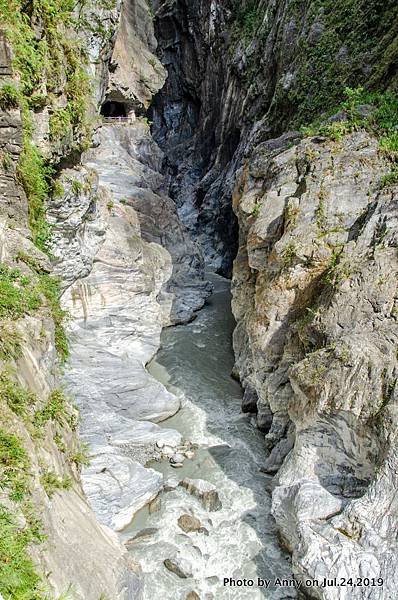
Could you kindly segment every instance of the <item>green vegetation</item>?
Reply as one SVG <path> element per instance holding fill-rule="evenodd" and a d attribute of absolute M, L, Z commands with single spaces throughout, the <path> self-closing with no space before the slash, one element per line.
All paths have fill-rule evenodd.
<path fill-rule="evenodd" d="M 8 600 L 37 600 L 45 597 L 41 595 L 43 589 L 41 580 L 36 572 L 35 567 L 28 553 L 30 543 L 39 543 L 43 540 L 36 523 L 28 523 L 21 527 L 10 513 L 4 506 L 0 505 L 0 593 Z"/>
<path fill-rule="evenodd" d="M 12 376 L 12 374 L 8 369 L 0 373 L 0 401 L 4 401 L 14 413 L 24 418 L 28 417 L 29 411 L 37 401 L 36 395 L 22 387 Z"/>
<path fill-rule="evenodd" d="M 59 280 L 42 271 L 30 258 L 21 253 L 17 257 L 27 263 L 32 268 L 36 269 L 37 275 L 35 279 L 22 274 L 19 269 L 12 268 L 0 263 L 0 319 L 17 319 L 38 309 L 45 303 L 50 310 L 55 326 L 55 344 L 61 359 L 65 360 L 68 356 L 68 344 L 63 325 L 66 314 L 62 309 L 59 301 L 60 295 Z"/>
<path fill-rule="evenodd" d="M 22 274 L 19 269 L 13 269 L 5 265 L 0 263 L 0 319 L 10 318 L 16 319 L 39 308 L 42 303 L 39 289 L 32 279 Z"/>
<path fill-rule="evenodd" d="M 380 189 L 382 189 L 398 185 L 398 164 L 391 172 L 381 177 L 379 185 L 380 185 Z"/>
<path fill-rule="evenodd" d="M 90 82 L 84 66 L 88 62 L 83 43 L 73 29 L 79 30 L 81 23 L 74 16 L 76 5 L 75 0 L 42 0 L 27 3 L 22 0 L 0 0 L 0 13 L 2 27 L 14 50 L 13 66 L 19 77 L 19 91 L 12 84 L 3 86 L 0 90 L 0 108 L 22 107 L 24 138 L 23 148 L 18 167 L 18 176 L 29 201 L 29 221 L 34 243 L 42 250 L 48 252 L 51 230 L 46 220 L 46 201 L 52 191 L 54 170 L 31 141 L 33 126 L 29 110 L 42 110 L 47 103 L 50 113 L 50 139 L 54 142 L 65 143 L 70 152 L 80 151 L 88 147 L 91 136 L 91 128 L 88 116 L 90 92 Z M 67 103 L 62 109 L 52 107 L 61 87 Z M 46 94 L 41 93 L 44 80 L 47 86 Z M 66 82 L 62 79 L 65 74 Z"/>
<path fill-rule="evenodd" d="M 398 95 L 390 91 L 382 92 L 370 92 L 361 87 L 356 89 L 346 88 L 344 92 L 346 99 L 339 107 L 333 109 L 332 114 L 342 111 L 342 121 L 323 123 L 319 120 L 308 126 L 300 128 L 304 135 L 321 135 L 339 142 L 345 134 L 363 129 L 375 135 L 379 140 L 380 149 L 392 163 L 392 172 L 381 177 L 380 188 L 397 184 L 398 182 Z M 364 105 L 368 110 L 364 113 L 361 109 Z"/>
<path fill-rule="evenodd" d="M 287 96 L 295 107 L 295 122 L 300 123 L 310 120 L 338 103 L 342 92 L 347 85 L 357 86 L 367 82 L 370 89 L 383 89 L 398 57 L 398 6 L 395 0 L 387 0 L 381 4 L 379 0 L 313 0 L 306 13 L 309 28 L 313 22 L 321 22 L 323 27 L 316 43 L 310 37 L 302 38 L 295 62 L 299 67 L 296 83 Z M 303 19 L 303 3 L 292 1 L 291 10 L 296 19 Z M 368 82 L 363 70 L 370 62 L 375 66 Z"/>
<path fill-rule="evenodd" d="M 325 195 L 324 188 L 322 182 L 319 194 L 319 202 L 317 207 L 315 211 L 316 223 L 318 228 L 320 232 L 325 233 L 327 228 L 327 222 L 325 204 Z"/>
<path fill-rule="evenodd" d="M 14 84 L 4 84 L 0 89 L 0 109 L 5 110 L 18 108 L 19 104 L 19 93 Z"/>
<path fill-rule="evenodd" d="M 29 202 L 29 223 L 32 233 L 33 241 L 42 251 L 47 252 L 51 233 L 50 225 L 46 222 L 46 202 L 49 195 L 50 187 L 50 178 L 53 172 L 52 168 L 46 164 L 37 148 L 33 145 L 29 139 L 29 135 L 25 133 L 24 146 L 20 158 L 17 170 L 18 177 L 23 187 Z"/>
<path fill-rule="evenodd" d="M 23 500 L 28 491 L 30 462 L 21 441 L 16 435 L 8 433 L 2 428 L 0 428 L 0 469 L 2 474 L 0 485 L 1 489 L 8 489 L 10 499 L 14 501 L 19 501 Z"/>
<path fill-rule="evenodd" d="M 235 41 L 245 43 L 246 44 L 252 40 L 255 33 L 262 20 L 262 16 L 255 0 L 250 0 L 248 3 L 244 4 L 240 1 L 234 0 L 232 9 L 233 15 L 232 34 Z"/>
<path fill-rule="evenodd" d="M 55 345 L 62 362 L 65 361 L 69 355 L 69 349 L 68 342 L 63 324 L 68 313 L 60 307 L 60 284 L 59 279 L 53 277 L 46 273 L 42 272 L 39 276 L 39 289 L 45 297 L 53 319 L 55 327 Z"/>
<path fill-rule="evenodd" d="M 33 420 L 35 426 L 40 429 L 44 427 L 50 420 L 63 424 L 64 419 L 66 419 L 68 415 L 66 400 L 64 393 L 60 389 L 56 389 L 51 392 L 48 398 L 46 405 L 42 408 L 36 411 Z"/>
<path fill-rule="evenodd" d="M 251 213 L 251 216 L 256 219 L 259 214 L 262 204 L 260 201 L 256 201 L 255 205 Z"/>
<path fill-rule="evenodd" d="M 396 67 L 398 59 L 398 5 L 395 0 L 310 0 L 288 0 L 285 11 L 273 4 L 254 0 L 233 0 L 229 25 L 232 42 L 231 46 L 232 54 L 238 45 L 248 46 L 255 39 L 243 61 L 239 58 L 239 77 L 250 86 L 255 101 L 249 117 L 259 119 L 267 115 L 267 122 L 275 138 L 285 131 L 313 121 L 339 104 L 345 87 L 365 86 L 372 92 L 396 88 L 398 81 Z M 272 69 L 264 64 L 265 50 L 272 44 L 277 52 L 269 56 Z M 336 129 L 337 137 L 341 134 L 342 126 L 331 125 L 330 130 Z M 269 40 L 270 29 L 276 22 L 278 27 L 273 26 L 274 38 Z M 289 57 L 289 68 L 282 58 L 285 54 Z M 276 87 L 269 86 L 269 75 Z M 288 77 L 282 79 L 282 73 Z"/>
<path fill-rule="evenodd" d="M 296 249 L 295 245 L 293 241 L 290 241 L 287 245 L 283 252 L 282 256 L 283 260 L 283 268 L 285 269 L 289 269 L 293 264 L 296 257 Z"/>
<path fill-rule="evenodd" d="M 54 471 L 50 470 L 45 470 L 43 474 L 40 479 L 44 489 L 49 498 L 51 498 L 57 490 L 67 490 L 71 489 L 72 485 L 72 480 L 69 476 L 59 477 Z"/>
<path fill-rule="evenodd" d="M 348 262 L 347 258 L 343 257 L 341 246 L 336 246 L 333 250 L 330 260 L 324 275 L 324 282 L 336 288 L 344 281 L 352 276 L 353 272 L 353 268 Z"/>
<path fill-rule="evenodd" d="M 296 226 L 298 218 L 300 214 L 301 210 L 299 206 L 295 204 L 291 203 L 289 203 L 286 208 L 285 211 L 285 228 L 286 230 L 290 230 L 294 228 Z"/>
<path fill-rule="evenodd" d="M 15 329 L 15 324 L 10 320 L 0 322 L 0 360 L 3 361 L 16 360 L 22 356 L 22 344 L 21 346 L 22 339 L 21 334 Z"/>
<path fill-rule="evenodd" d="M 69 455 L 69 460 L 77 466 L 89 466 L 90 462 L 90 449 L 88 444 L 81 444 L 78 450 Z"/>

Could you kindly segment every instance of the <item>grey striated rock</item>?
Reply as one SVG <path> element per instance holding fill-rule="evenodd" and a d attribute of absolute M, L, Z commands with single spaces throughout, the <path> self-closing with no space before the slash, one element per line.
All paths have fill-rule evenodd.
<path fill-rule="evenodd" d="M 306 140 L 289 148 L 285 142 L 259 144 L 248 165 L 240 173 L 234 195 L 234 207 L 240 223 L 241 245 L 234 267 L 233 308 L 237 321 L 234 342 L 238 369 L 243 386 L 257 391 L 258 422 L 268 421 L 265 438 L 269 454 L 263 468 L 268 472 L 278 471 L 273 497 L 273 512 L 284 542 L 293 554 L 293 568 L 297 578 L 384 577 L 384 588 L 350 588 L 349 598 L 393 598 L 398 563 L 392 557 L 396 554 L 395 465 L 396 444 L 395 417 L 397 364 L 395 349 L 398 338 L 396 319 L 397 232 L 396 188 L 380 190 L 379 181 L 389 166 L 379 152 L 377 141 L 362 131 L 346 136 L 339 144 L 317 138 Z M 339 587 L 308 589 L 309 596 L 332 600 L 348 597 Z"/>
<path fill-rule="evenodd" d="M 103 595 L 116 600 L 137 599 L 141 597 L 138 565 L 133 562 L 114 533 L 98 523 L 82 492 L 78 469 L 66 457 L 79 451 L 79 441 L 74 430 L 64 421 L 62 428 L 56 428 L 53 422 L 46 423 L 39 445 L 32 435 L 32 426 L 10 410 L 3 397 L 1 410 L 6 428 L 17 435 L 26 451 L 29 461 L 30 501 L 33 513 L 40 517 L 40 528 L 46 536 L 42 544 L 33 544 L 29 551 L 38 573 L 42 575 L 46 587 L 54 597 L 61 597 L 72 585 L 75 600 L 96 600 Z M 26 197 L 16 177 L 16 166 L 22 147 L 22 124 L 19 110 L 0 111 L 0 239 L 0 258 L 2 263 L 18 268 L 35 283 L 38 274 L 22 259 L 27 256 L 47 274 L 53 270 L 49 258 L 33 245 L 28 227 L 28 209 Z M 0 339 L 7 332 L 20 342 L 20 355 L 9 357 L 7 368 L 15 372 L 18 383 L 35 395 L 34 406 L 29 406 L 31 410 L 43 409 L 51 392 L 58 387 L 59 360 L 55 348 L 55 328 L 49 309 L 44 304 L 41 308 L 16 320 L 0 321 Z M 50 500 L 40 480 L 45 468 L 71 480 L 71 489 L 56 492 Z M 11 76 L 9 47 L 0 35 L 0 78 Z M 27 519 L 19 520 L 20 503 L 11 503 L 3 489 L 2 501 L 23 526 Z M 54 441 L 56 433 L 62 441 L 63 452 Z M 74 415 L 72 408 L 66 400 L 64 408 Z M 2 356 L 0 360 L 1 372 L 6 366 Z"/>
<path fill-rule="evenodd" d="M 159 529 L 150 527 L 144 529 L 140 531 L 132 538 L 128 539 L 125 543 L 126 547 L 129 549 L 135 544 L 151 538 L 159 531 L 157 530 Z"/>
<path fill-rule="evenodd" d="M 108 85 L 105 96 L 107 100 L 123 101 L 127 106 L 128 110 L 139 112 L 147 109 L 154 94 L 164 85 L 166 73 L 164 68 L 156 57 L 155 52 L 157 43 L 154 35 L 151 15 L 145 0 L 133 0 L 122 4 L 120 21 L 111 58 Z"/>
<path fill-rule="evenodd" d="M 71 356 L 65 372 L 67 390 L 77 399 L 82 415 L 81 436 L 90 446 L 93 461 L 83 472 L 84 489 L 101 522 L 118 530 L 127 525 L 137 510 L 157 496 L 162 486 L 162 475 L 143 466 L 152 458 L 157 440 L 174 448 L 181 443 L 181 435 L 174 431 L 153 425 L 171 416 L 179 409 L 179 400 L 148 373 L 145 367 L 157 352 L 162 326 L 193 319 L 194 312 L 202 306 L 212 287 L 203 280 L 203 262 L 199 251 L 180 222 L 173 203 L 164 192 L 164 184 L 160 169 L 162 154 L 152 139 L 146 121 L 132 115 L 130 123 L 106 124 L 97 130 L 92 148 L 83 155 L 80 166 L 64 170 L 59 178 L 65 190 L 61 198 L 50 201 L 49 212 L 54 232 L 53 253 L 56 257 L 55 272 L 62 279 L 64 288 L 63 305 L 70 314 L 69 331 L 71 342 Z M 103 88 L 107 98 L 123 102 L 128 110 L 146 108 L 152 95 L 164 81 L 163 69 L 151 53 L 155 45 L 147 4 L 139 0 L 123 5 L 121 23 L 112 57 L 109 78 Z"/>

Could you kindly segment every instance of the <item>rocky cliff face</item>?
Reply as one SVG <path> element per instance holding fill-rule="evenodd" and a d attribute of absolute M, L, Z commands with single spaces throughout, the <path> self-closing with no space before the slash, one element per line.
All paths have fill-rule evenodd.
<path fill-rule="evenodd" d="M 222 273 L 229 275 L 236 252 L 237 226 L 231 207 L 231 197 L 236 171 L 257 143 L 275 137 L 316 117 L 339 103 L 345 84 L 354 87 L 368 81 L 374 88 L 382 89 L 396 81 L 396 28 L 389 25 L 396 10 L 394 1 L 381 4 L 377 2 L 333 2 L 326 0 L 303 2 L 256 0 L 203 0 L 193 3 L 182 0 L 171 2 L 159 0 L 154 2 L 156 36 L 159 42 L 158 55 L 169 73 L 166 84 L 155 98 L 151 109 L 154 137 L 166 154 L 165 169 L 169 177 L 169 192 L 177 205 L 179 214 L 203 248 L 208 261 Z"/>
<path fill-rule="evenodd" d="M 58 282 L 50 275 L 52 268 L 48 256 L 33 244 L 28 219 L 32 223 L 32 211 L 21 183 L 21 165 L 26 157 L 28 141 L 22 123 L 18 97 L 13 96 L 12 52 L 9 43 L 2 37 L 1 66 L 2 87 L 1 136 L 1 153 L 2 157 L 0 230 L 1 284 L 0 400 L 2 408 L 0 454 L 2 484 L 0 525 L 2 541 L 1 553 L 2 567 L 0 586 L 4 597 L 39 598 L 47 592 L 57 597 L 73 589 L 74 597 L 85 599 L 106 596 L 117 598 L 132 597 L 138 590 L 138 568 L 129 558 L 112 531 L 99 525 L 83 494 L 80 481 L 80 464 L 83 451 L 76 433 L 77 414 L 59 386 L 59 352 L 66 352 L 61 322 L 62 312 L 58 305 Z M 48 116 L 40 112 L 37 117 L 39 128 Z M 30 174 L 34 176 L 34 165 L 29 164 Z"/>
<path fill-rule="evenodd" d="M 202 255 L 219 272 L 233 275 L 236 369 L 245 391 L 243 410 L 255 414 L 269 453 L 262 468 L 275 476 L 273 511 L 284 545 L 291 551 L 296 578 L 374 577 L 375 587 L 307 588 L 307 595 L 323 599 L 396 597 L 396 358 L 397 192 L 396 2 L 329 0 L 153 1 L 153 16 L 146 1 L 75 3 L 56 0 L 30 3 L 0 2 L 2 29 L 0 40 L 0 379 L 1 558 L 0 593 L 7 598 L 16 588 L 21 598 L 59 597 L 67 593 L 80 600 L 140 598 L 139 568 L 131 562 L 115 534 L 163 487 L 160 474 L 144 467 L 159 438 L 174 448 L 181 442 L 179 433 L 156 424 L 178 411 L 179 403 L 145 368 L 158 349 L 161 327 L 190 320 L 209 294 Z M 75 398 L 81 410 L 80 438 L 90 447 L 91 464 L 77 434 L 77 413 L 67 395 Z M 344 110 L 334 114 L 349 84 Z M 145 115 L 156 93 L 150 112 L 154 141 Z M 318 117 L 323 124 L 295 131 Z M 118 121 L 98 118 L 100 113 L 124 117 Z M 355 87 L 366 85 L 371 94 Z"/>
<path fill-rule="evenodd" d="M 338 143 L 315 137 L 298 142 L 286 136 L 255 148 L 254 160 L 240 173 L 233 201 L 240 222 L 240 247 L 233 274 L 234 310 L 238 323 L 234 339 L 238 368 L 246 387 L 246 410 L 258 410 L 258 421 L 270 452 L 263 468 L 270 473 L 278 472 L 273 497 L 273 511 L 287 547 L 293 552 L 294 569 L 301 578 L 342 577 L 384 577 L 384 591 L 372 589 L 370 597 L 384 598 L 393 593 L 396 564 L 390 557 L 396 552 L 393 529 L 394 481 L 395 428 L 396 336 L 396 278 L 397 274 L 395 189 L 380 190 L 380 180 L 390 166 L 380 154 L 377 141 L 364 132 L 349 135 Z M 312 594 L 320 598 L 342 598 L 339 589 L 314 590 Z M 363 590 L 350 590 L 350 598 L 364 598 Z"/>
<path fill-rule="evenodd" d="M 2 497 L 0 528 L 8 543 L 1 551 L 12 566 L 0 581 L 0 590 L 5 596 L 18 585 L 32 600 L 48 593 L 54 598 L 66 593 L 83 600 L 140 598 L 139 571 L 109 527 L 118 530 L 128 523 L 136 510 L 155 496 L 162 485 L 161 476 L 143 466 L 156 440 L 163 439 L 176 446 L 181 436 L 154 424 L 177 411 L 180 403 L 146 372 L 145 366 L 157 350 L 162 326 L 189 320 L 212 290 L 203 279 L 203 260 L 177 216 L 174 205 L 167 196 L 160 169 L 162 154 L 151 138 L 146 120 L 139 117 L 165 79 L 164 70 L 153 54 L 155 43 L 147 2 L 134 1 L 121 5 L 86 6 L 77 13 L 56 5 L 25 15 L 27 26 L 4 9 L 6 38 L 2 38 L 0 105 L 1 111 L 1 296 L 0 395 L 3 413 L 0 434 L 0 464 L 7 482 Z M 56 56 L 58 73 L 54 79 L 46 62 L 36 65 L 33 82 L 24 43 L 45 47 Z M 121 103 L 130 120 L 104 124 L 94 115 L 105 101 Z M 81 408 L 81 423 L 77 434 L 77 414 L 61 387 Z M 25 563 L 14 562 L 16 543 Z M 62 378 L 59 371 L 60 359 L 68 359 Z M 82 490 L 81 469 L 87 462 L 90 453 L 90 466 L 84 469 Z M 55 26 L 50 8 L 61 18 Z"/>
<path fill-rule="evenodd" d="M 194 6 L 183 1 L 157 3 L 155 27 L 159 40 L 159 55 L 170 76 L 153 103 L 154 135 L 166 155 L 164 165 L 169 177 L 169 188 L 181 217 L 204 248 L 206 258 L 220 271 L 228 273 L 236 246 L 236 225 L 230 210 L 231 204 L 239 221 L 239 251 L 233 267 L 233 307 L 237 322 L 235 336 L 236 370 L 245 389 L 243 410 L 256 413 L 258 425 L 264 432 L 268 454 L 264 470 L 277 476 L 273 499 L 274 514 L 284 542 L 293 555 L 293 565 L 298 578 L 349 577 L 384 577 L 384 589 L 307 589 L 307 595 L 322 598 L 394 598 L 395 546 L 394 479 L 396 376 L 396 186 L 396 148 L 393 141 L 396 124 L 396 30 L 387 26 L 397 7 L 391 4 L 366 3 L 367 17 L 362 19 L 363 3 L 317 2 L 197 2 Z M 347 87 L 365 86 L 374 93 L 387 90 L 394 107 L 380 127 L 371 95 L 333 117 Z M 295 130 L 316 118 L 328 124 L 310 138 Z M 364 95 L 362 90 L 348 90 L 348 97 Z"/>

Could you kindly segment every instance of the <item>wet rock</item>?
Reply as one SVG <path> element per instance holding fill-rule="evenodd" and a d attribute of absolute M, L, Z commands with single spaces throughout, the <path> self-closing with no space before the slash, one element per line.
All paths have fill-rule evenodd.
<path fill-rule="evenodd" d="M 191 515 L 187 514 L 184 514 L 179 517 L 178 522 L 179 527 L 186 533 L 191 532 L 198 532 L 202 529 L 202 525 L 199 519 Z"/>
<path fill-rule="evenodd" d="M 183 454 L 179 453 L 175 454 L 170 458 L 171 465 L 175 465 L 184 463 L 185 457 Z"/>
<path fill-rule="evenodd" d="M 186 560 L 179 556 L 171 559 L 164 560 L 164 565 L 168 570 L 176 575 L 182 579 L 186 579 L 192 577 L 192 567 L 190 563 Z"/>
<path fill-rule="evenodd" d="M 191 460 L 195 457 L 195 453 L 193 451 L 189 450 L 184 453 L 184 454 L 187 459 Z"/>
<path fill-rule="evenodd" d="M 178 487 L 180 482 L 178 479 L 174 478 L 169 478 L 165 483 L 163 488 L 165 492 L 169 492 L 173 491 Z"/>
<path fill-rule="evenodd" d="M 249 386 L 245 388 L 242 404 L 242 411 L 245 413 L 257 413 L 257 409 L 258 395 L 256 391 L 253 387 Z"/>
<path fill-rule="evenodd" d="M 129 539 L 125 542 L 126 547 L 128 548 L 138 542 L 144 541 L 143 540 L 151 537 L 157 533 L 158 529 L 156 528 L 145 528 L 137 533 L 135 536 Z"/>
<path fill-rule="evenodd" d="M 194 591 L 192 591 L 188 593 L 185 599 L 186 600 L 200 600 L 200 596 Z"/>
<path fill-rule="evenodd" d="M 213 511 L 221 510 L 222 505 L 216 488 L 213 484 L 201 479 L 191 479 L 187 478 L 180 482 L 180 486 L 185 488 L 189 493 L 199 499 L 206 510 Z"/>
<path fill-rule="evenodd" d="M 149 509 L 149 513 L 152 514 L 160 511 L 161 509 L 161 504 L 162 504 L 160 496 L 159 495 L 151 502 L 150 503 L 148 509 Z"/>
<path fill-rule="evenodd" d="M 175 451 L 175 449 L 170 446 L 166 445 L 165 445 L 162 450 L 163 455 L 170 458 L 174 455 Z"/>

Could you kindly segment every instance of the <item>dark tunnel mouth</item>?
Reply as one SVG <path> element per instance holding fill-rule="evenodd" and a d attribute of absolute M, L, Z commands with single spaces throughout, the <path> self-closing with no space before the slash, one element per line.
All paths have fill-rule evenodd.
<path fill-rule="evenodd" d="M 123 102 L 119 102 L 114 100 L 107 100 L 102 104 L 100 112 L 101 115 L 107 118 L 127 117 L 127 113 L 126 106 Z"/>

